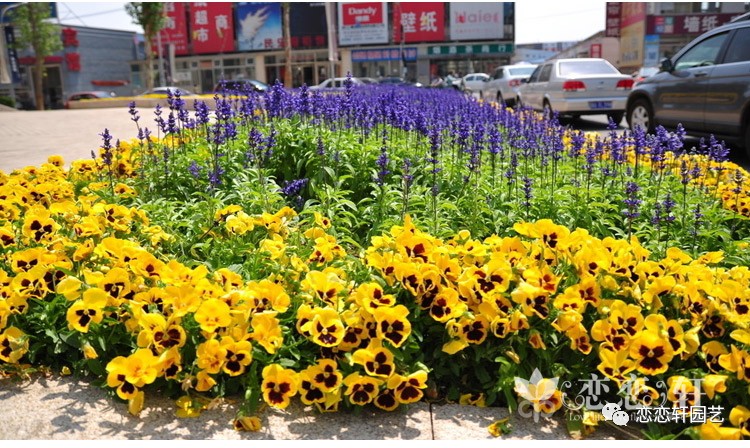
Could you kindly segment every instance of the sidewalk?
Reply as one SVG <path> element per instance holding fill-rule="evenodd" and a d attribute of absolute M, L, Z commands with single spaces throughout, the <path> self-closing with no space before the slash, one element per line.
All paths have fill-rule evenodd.
<path fill-rule="evenodd" d="M 102 389 L 71 377 L 58 378 L 52 377 L 16 382 L 6 379 L 0 380 L 0 439 L 38 440 L 43 439 L 203 439 L 254 440 L 275 439 L 288 440 L 351 439 L 368 440 L 495 440 L 486 429 L 492 422 L 509 416 L 507 409 L 421 403 L 390 413 L 367 409 L 359 413 L 344 413 L 319 414 L 312 409 L 303 407 L 295 397 L 291 407 L 284 411 L 267 408 L 260 415 L 264 427 L 258 433 L 236 432 L 232 426 L 237 404 L 226 403 L 193 419 L 180 419 L 174 416 L 175 402 L 165 397 L 148 396 L 140 419 L 128 414 L 126 404 L 109 398 Z M 78 158 L 89 158 L 92 150 L 97 151 L 102 140 L 99 134 L 107 127 L 115 139 L 127 140 L 136 136 L 137 128 L 130 118 L 127 108 L 111 109 L 0 112 L 0 169 L 8 173 L 14 169 L 44 163 L 49 155 L 62 155 L 67 165 Z M 570 439 L 561 418 L 536 421 L 514 414 L 511 418 L 512 432 L 500 439 Z M 604 426 L 590 438 L 620 439 L 629 438 L 627 433 Z M 141 110 L 141 125 L 155 129 L 153 112 Z"/>
<path fill-rule="evenodd" d="M 24 111 L 0 111 L 0 170 L 8 173 L 14 169 L 22 168 L 29 165 L 38 166 L 45 162 L 50 155 L 61 155 L 67 164 L 74 160 L 91 157 L 92 150 L 98 153 L 98 149 L 102 142 L 101 134 L 106 127 L 113 137 L 112 144 L 118 139 L 126 141 L 137 137 L 137 126 L 130 118 L 127 106 L 118 108 L 74 110 Z M 139 110 L 141 126 L 148 127 L 156 136 L 156 126 L 154 119 L 153 110 Z"/>
<path fill-rule="evenodd" d="M 295 398 L 289 408 L 284 411 L 267 407 L 259 414 L 264 427 L 258 432 L 238 432 L 231 427 L 238 405 L 229 401 L 194 418 L 177 418 L 174 413 L 176 407 L 174 401 L 167 398 L 147 395 L 145 405 L 140 417 L 131 416 L 127 411 L 127 404 L 108 397 L 104 390 L 71 377 L 52 377 L 22 381 L 0 380 L 0 439 L 38 440 L 43 439 L 74 440 L 110 439 L 115 440 L 138 439 L 164 440 L 168 439 L 235 440 L 524 440 L 570 439 L 561 419 L 540 419 L 538 423 L 517 414 L 510 417 L 511 433 L 496 439 L 486 429 L 492 422 L 509 416 L 506 408 L 484 408 L 456 405 L 437 405 L 421 402 L 390 413 L 368 407 L 357 413 L 344 412 L 321 414 L 310 407 L 305 407 Z M 626 434 L 603 425 L 590 439 L 619 439 L 630 438 Z"/>

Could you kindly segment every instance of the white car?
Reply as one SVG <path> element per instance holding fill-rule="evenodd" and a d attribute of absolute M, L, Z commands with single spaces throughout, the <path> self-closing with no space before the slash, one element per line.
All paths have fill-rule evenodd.
<path fill-rule="evenodd" d="M 485 84 L 490 78 L 488 74 L 484 73 L 472 73 L 466 75 L 461 78 L 460 85 L 460 90 L 467 92 L 481 92 L 483 89 Z"/>
<path fill-rule="evenodd" d="M 317 85 L 311 86 L 310 85 L 309 90 L 344 90 L 345 88 L 346 77 L 340 77 L 338 78 L 329 78 Z M 367 84 L 360 79 L 355 77 L 350 77 L 354 87 L 355 86 Z"/>
<path fill-rule="evenodd" d="M 534 64 L 516 64 L 500 66 L 496 68 L 490 80 L 486 84 L 481 94 L 483 100 L 494 100 L 501 104 L 504 103 L 508 106 L 514 106 L 517 97 L 519 89 L 523 81 L 528 79 L 538 65 Z"/>
<path fill-rule="evenodd" d="M 517 103 L 526 105 L 549 116 L 554 112 L 576 118 L 582 115 L 606 114 L 616 123 L 620 123 L 624 117 L 628 95 L 634 84 L 633 78 L 620 72 L 607 60 L 598 58 L 554 59 L 538 66 L 526 82 L 522 84 L 517 97 Z"/>

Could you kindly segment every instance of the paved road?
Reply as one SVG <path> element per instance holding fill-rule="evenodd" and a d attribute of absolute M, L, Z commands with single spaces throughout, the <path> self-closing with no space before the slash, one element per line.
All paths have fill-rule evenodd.
<path fill-rule="evenodd" d="M 137 137 L 137 127 L 130 119 L 127 107 L 119 108 L 76 110 L 22 111 L 0 111 L 0 170 L 7 172 L 30 165 L 37 166 L 44 163 L 50 155 L 61 155 L 66 163 L 83 158 L 90 158 L 92 150 L 97 151 L 102 142 L 101 134 L 106 127 L 113 136 L 113 145 L 117 139 L 128 140 Z M 154 116 L 151 110 L 140 111 L 142 123 L 150 129 L 155 129 Z"/>

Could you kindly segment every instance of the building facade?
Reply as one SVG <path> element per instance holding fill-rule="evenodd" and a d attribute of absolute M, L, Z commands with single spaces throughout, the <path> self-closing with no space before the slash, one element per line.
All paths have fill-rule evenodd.
<path fill-rule="evenodd" d="M 458 74 L 489 70 L 509 61 L 515 49 L 515 12 L 514 3 L 420 2 L 341 2 L 337 3 L 291 3 L 289 14 L 292 52 L 291 63 L 293 87 L 317 84 L 332 76 L 343 76 L 350 71 L 353 76 L 372 77 L 398 76 L 428 84 L 432 77 L 454 72 Z M 155 83 L 172 84 L 202 92 L 210 92 L 221 79 L 256 79 L 268 83 L 285 79 L 286 61 L 282 24 L 284 20 L 282 4 L 278 2 L 252 3 L 213 2 L 209 3 L 166 3 L 167 22 L 154 49 L 167 61 L 165 73 Z M 145 62 L 139 59 L 131 64 L 131 83 L 144 86 Z"/>
<path fill-rule="evenodd" d="M 42 87 L 45 105 L 48 109 L 62 108 L 67 97 L 74 92 L 98 90 L 106 90 L 120 96 L 132 95 L 135 91 L 130 81 L 131 75 L 131 61 L 136 58 L 136 33 L 123 31 L 64 25 L 60 27 L 63 50 L 45 58 Z M 21 79 L 14 86 L 13 92 L 18 108 L 35 109 L 34 79 L 37 75 L 35 71 L 35 57 L 32 52 L 21 50 L 18 54 L 18 65 Z M 8 96 L 10 88 L 4 87 L 4 93 Z"/>
<path fill-rule="evenodd" d="M 750 3 L 746 2 L 607 2 L 606 23 L 605 36 L 620 39 L 619 69 L 625 73 L 635 71 L 644 66 L 658 66 L 661 59 L 671 57 L 685 45 L 704 32 L 724 24 L 736 17 L 750 10 Z"/>

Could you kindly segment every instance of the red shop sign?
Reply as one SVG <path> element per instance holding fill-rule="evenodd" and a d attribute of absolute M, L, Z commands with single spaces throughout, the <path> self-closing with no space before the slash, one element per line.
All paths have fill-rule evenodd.
<path fill-rule="evenodd" d="M 403 28 L 404 40 L 407 43 L 418 42 L 445 41 L 445 31 L 444 24 L 445 20 L 444 11 L 444 3 L 440 2 L 428 2 L 420 3 L 400 2 L 400 8 L 394 8 L 394 15 L 393 19 L 394 27 L 394 43 L 401 43 L 401 31 Z"/>
<path fill-rule="evenodd" d="M 190 21 L 191 39 L 193 46 L 193 53 L 199 54 L 235 51 L 232 2 L 191 3 Z"/>
<path fill-rule="evenodd" d="M 164 3 L 165 19 L 164 25 L 160 33 L 161 41 L 166 56 L 166 48 L 172 43 L 175 47 L 175 55 L 184 55 L 188 54 L 188 44 L 187 25 L 185 15 L 185 3 L 173 2 Z M 152 51 L 158 55 L 157 42 L 152 42 Z"/>

